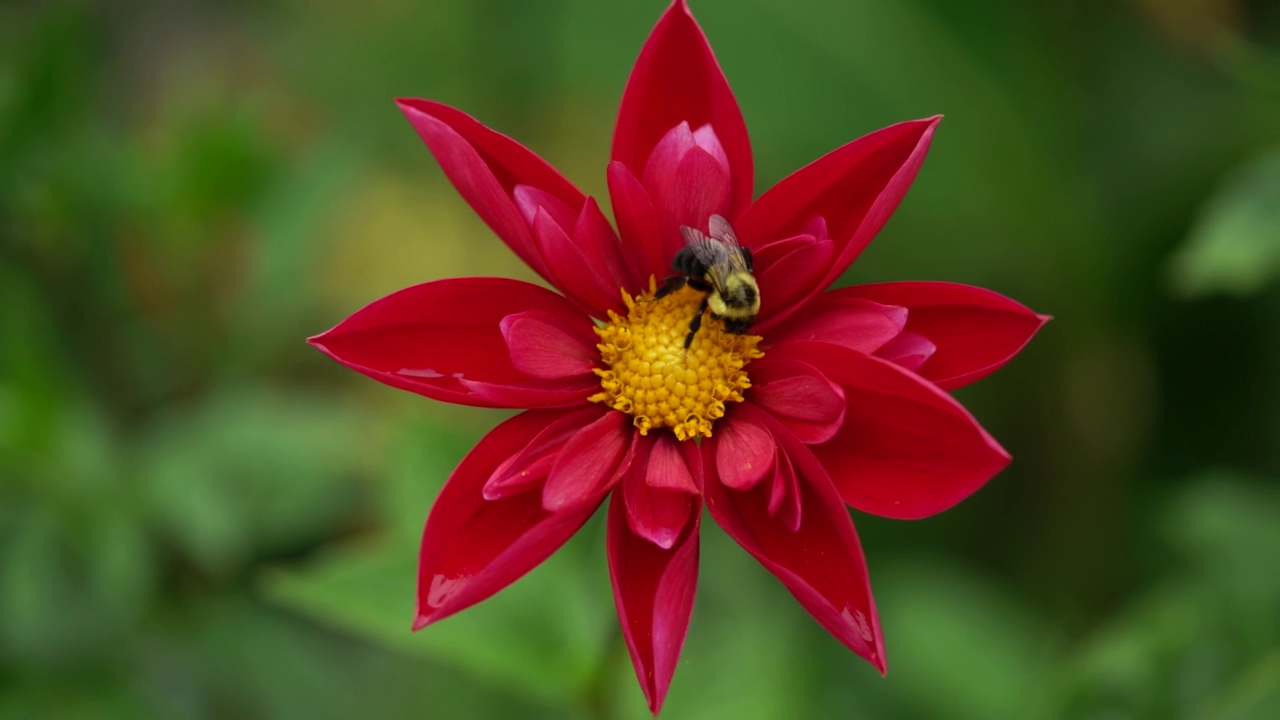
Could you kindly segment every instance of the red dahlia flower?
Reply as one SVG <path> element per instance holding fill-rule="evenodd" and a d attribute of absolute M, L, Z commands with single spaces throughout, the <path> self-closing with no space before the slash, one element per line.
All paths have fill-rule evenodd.
<path fill-rule="evenodd" d="M 939 117 L 900 123 L 855 140 L 797 171 L 753 201 L 753 160 L 743 117 L 712 52 L 684 0 L 674 0 L 644 45 L 623 95 L 607 174 L 617 232 L 591 199 L 530 150 L 452 107 L 421 99 L 400 100 L 400 107 L 465 200 L 512 250 L 559 292 L 504 278 L 460 278 L 420 284 L 376 301 L 310 342 L 334 359 L 383 383 L 453 404 L 525 410 L 493 429 L 463 460 L 446 484 L 427 520 L 421 549 L 415 629 L 421 628 L 493 595 L 549 557 L 608 499 L 608 559 L 622 632 L 651 709 L 657 713 L 671 680 L 690 619 L 696 581 L 701 508 L 784 584 L 811 615 L 839 641 L 885 671 L 883 639 L 858 538 L 845 505 L 889 518 L 922 518 L 946 509 L 972 494 L 1011 459 L 948 391 L 990 374 L 1020 350 L 1046 319 L 994 291 L 944 282 L 899 282 L 827 290 L 889 219 L 924 159 Z M 753 256 L 761 306 L 750 334 L 735 334 L 709 313 L 687 349 L 684 339 L 706 293 L 688 286 L 655 299 L 656 279 L 669 275 L 684 225 L 706 232 L 713 214 L 727 218 Z"/>

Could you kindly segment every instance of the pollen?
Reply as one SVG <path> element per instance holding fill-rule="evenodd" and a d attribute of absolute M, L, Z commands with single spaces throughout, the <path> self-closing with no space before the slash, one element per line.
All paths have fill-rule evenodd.
<path fill-rule="evenodd" d="M 684 345 L 692 321 L 706 295 L 687 286 L 655 300 L 656 282 L 651 276 L 648 291 L 634 298 L 623 290 L 623 299 L 629 311 L 625 318 L 609 310 L 609 321 L 595 329 L 601 340 L 598 346 L 605 367 L 594 370 L 601 379 L 601 391 L 591 396 L 589 401 L 603 403 L 632 416 L 634 425 L 642 435 L 659 428 L 669 428 L 680 441 L 711 436 L 714 422 L 725 415 L 726 403 L 743 402 L 743 392 L 751 386 L 745 366 L 764 355 L 757 347 L 760 336 L 726 332 L 723 322 L 707 313 L 687 350 Z"/>

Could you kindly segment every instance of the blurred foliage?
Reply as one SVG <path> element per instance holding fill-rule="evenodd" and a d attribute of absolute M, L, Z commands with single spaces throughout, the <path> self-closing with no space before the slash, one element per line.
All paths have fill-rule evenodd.
<path fill-rule="evenodd" d="M 499 0 L 435 2 L 103 3 L 68 1 L 0 5 L 0 718 L 647 716 L 613 613 L 598 518 L 551 561 L 489 602 L 411 635 L 416 535 L 442 479 L 499 414 L 446 407 L 379 386 L 331 364 L 301 342 L 373 298 L 418 281 L 472 274 L 530 277 L 457 198 L 390 102 L 395 96 L 426 95 L 458 106 L 532 146 L 598 197 L 617 100 L 631 62 L 664 3 Z M 905 118 L 946 113 L 926 167 L 898 215 L 853 270 L 851 280 L 944 279 L 990 286 L 1058 319 L 1006 370 L 960 395 L 1018 460 L 981 493 L 942 517 L 914 524 L 858 516 L 885 625 L 891 670 L 883 679 L 812 624 L 779 585 L 707 522 L 697 610 L 663 717 L 1070 718 L 1248 719 L 1280 716 L 1280 212 L 1280 13 L 1273 3 L 1237 0 L 1036 3 L 867 0 L 693 1 L 751 125 L 761 188 L 848 138 Z"/>
<path fill-rule="evenodd" d="M 1253 161 L 1209 200 L 1185 245 L 1172 258 L 1172 280 L 1179 291 L 1187 295 L 1201 295 L 1215 291 L 1243 294 L 1256 292 L 1280 273 L 1280 150 L 1273 150 Z"/>

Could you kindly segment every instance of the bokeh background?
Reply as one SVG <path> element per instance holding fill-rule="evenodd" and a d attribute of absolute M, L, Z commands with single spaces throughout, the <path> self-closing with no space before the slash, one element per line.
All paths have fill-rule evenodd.
<path fill-rule="evenodd" d="M 616 106 L 631 63 L 665 3 L 585 0 L 63 1 L 0 4 L 0 718 L 642 718 L 648 716 L 614 619 L 598 518 L 550 562 L 491 601 L 419 634 L 410 634 L 417 534 L 451 467 L 502 414 L 443 405 L 381 386 L 331 363 L 302 342 L 375 298 L 416 282 L 467 274 L 531 276 L 465 207 L 391 101 L 406 94 L 443 100 L 522 140 L 599 198 Z M 707 523 L 697 609 L 664 718 L 1280 718 L 1280 124 L 1280 4 L 1258 0 L 1015 2 L 1011 0 L 693 0 L 741 103 L 757 150 L 758 190 L 848 139 L 901 119 L 946 114 L 921 175 L 894 219 L 843 282 L 938 278 L 992 287 L 1056 318 L 1009 367 L 958 395 L 1015 456 L 1014 464 L 971 499 L 942 516 L 908 524 L 857 515 L 882 613 L 891 669 L 886 679 L 829 638 L 767 573 Z"/>

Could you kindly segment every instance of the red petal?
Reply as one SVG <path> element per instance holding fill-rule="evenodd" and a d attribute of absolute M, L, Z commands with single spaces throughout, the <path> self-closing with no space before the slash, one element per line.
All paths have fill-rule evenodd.
<path fill-rule="evenodd" d="M 670 263 L 679 247 L 679 239 L 663 233 L 647 191 L 633 172 L 620 162 L 610 162 L 607 173 L 609 190 L 623 247 L 629 257 L 636 276 L 643 286 L 651 275 L 661 278 L 671 273 Z"/>
<path fill-rule="evenodd" d="M 525 447 L 544 427 L 569 414 L 565 411 L 532 411 L 523 413 L 497 426 L 466 456 L 445 485 L 431 510 L 424 532 L 420 556 L 415 630 L 488 598 L 545 560 L 582 526 L 598 506 L 600 499 L 559 512 L 546 512 L 537 494 L 526 493 L 491 502 L 483 499 L 482 487 L 502 462 Z"/>
<path fill-rule="evenodd" d="M 759 247 L 775 240 L 800 234 L 818 217 L 824 218 L 835 246 L 835 259 L 822 282 L 810 288 L 811 295 L 826 287 L 842 273 L 879 231 L 903 197 L 922 163 L 939 118 L 900 123 L 867 135 L 831 152 L 785 178 L 759 198 L 745 212 L 735 225 L 742 243 L 752 247 Z M 769 319 L 766 325 L 784 316 L 785 312 Z"/>
<path fill-rule="evenodd" d="M 777 360 L 770 353 L 752 365 L 752 378 L 751 401 L 771 414 L 807 445 L 825 442 L 836 434 L 843 422 L 846 403 L 843 391 L 814 368 L 806 363 L 787 360 Z"/>
<path fill-rule="evenodd" d="M 557 198 L 576 213 L 585 199 L 582 193 L 549 164 L 518 142 L 485 126 L 467 114 L 445 105 L 424 99 L 401 99 L 396 102 L 438 161 L 446 175 L 473 209 L 522 260 L 546 279 L 552 280 L 547 266 L 534 247 L 530 233 L 511 199 L 517 185 L 524 185 L 536 188 Z"/>
<path fill-rule="evenodd" d="M 863 298 L 908 308 L 906 330 L 920 333 L 936 346 L 936 350 L 916 372 L 948 391 L 976 381 L 996 370 L 1018 353 L 1050 317 L 1035 313 L 1018 302 L 990 290 L 962 284 L 939 282 L 895 282 L 842 288 L 827 294 Z"/>
<path fill-rule="evenodd" d="M 593 199 L 587 198 L 579 211 L 570 208 L 549 194 L 524 186 L 518 186 L 515 193 L 516 203 L 533 232 L 533 240 L 540 257 L 545 260 L 552 283 L 589 314 L 602 317 L 608 309 L 626 313 L 621 298 L 621 288 L 633 286 L 616 236 Z"/>
<path fill-rule="evenodd" d="M 612 308 L 616 310 L 622 310 L 621 291 L 625 288 L 633 288 L 641 284 L 631 271 L 628 261 L 616 234 L 594 199 L 589 197 L 583 207 L 573 231 L 575 244 L 581 251 L 586 264 L 576 269 L 580 273 L 585 272 L 607 296 L 607 303 L 593 305 L 594 312 L 600 315 L 603 309 Z"/>
<path fill-rule="evenodd" d="M 553 195 L 537 188 L 525 185 L 517 185 L 513 190 L 513 199 L 521 215 L 529 227 L 533 227 L 539 210 L 547 212 L 555 223 L 561 227 L 572 228 L 576 221 L 578 212 Z"/>
<path fill-rule="evenodd" d="M 769 514 L 781 522 L 783 526 L 794 533 L 801 527 L 801 494 L 798 478 L 791 462 L 785 453 L 780 453 L 774 469 L 774 475 L 768 505 Z"/>
<path fill-rule="evenodd" d="M 676 667 L 686 634 L 695 596 L 698 562 L 698 537 L 700 513 L 692 513 L 672 549 L 663 549 L 629 531 L 623 499 L 615 492 L 610 503 L 607 539 L 610 574 L 621 627 L 637 676 L 652 712 L 656 715 L 661 707 Z"/>
<path fill-rule="evenodd" d="M 805 306 L 803 313 L 778 326 L 769 338 L 772 344 L 803 340 L 816 340 L 841 345 L 860 352 L 873 353 L 899 335 L 908 321 L 908 312 L 903 308 L 854 297 L 837 290 L 820 294 Z"/>
<path fill-rule="evenodd" d="M 682 122 L 665 136 L 655 149 L 645 168 L 643 181 L 661 223 L 664 236 L 672 238 L 678 237 L 681 225 L 704 229 L 711 215 L 727 213 L 730 188 L 728 166 L 723 159 L 723 150 L 709 127 L 694 134 L 686 123 Z M 710 149 L 699 146 L 697 137 L 709 138 Z"/>
<path fill-rule="evenodd" d="M 567 442 L 560 452 L 543 488 L 542 501 L 545 508 L 552 511 L 584 503 L 593 503 L 615 483 L 630 466 L 634 453 L 634 438 L 636 434 L 625 414 L 608 410 L 597 420 L 583 428 Z"/>
<path fill-rule="evenodd" d="M 719 440 L 714 458 L 720 480 L 726 485 L 737 490 L 746 490 L 755 486 L 769 474 L 774 465 L 776 449 L 772 439 L 766 430 L 753 422 L 743 419 L 730 423 L 723 423 L 715 429 Z"/>
<path fill-rule="evenodd" d="M 485 500 L 498 500 L 532 490 L 542 485 L 554 464 L 556 456 L 553 452 L 527 458 L 520 455 L 513 456 L 503 463 L 493 474 L 483 488 L 482 493 Z"/>
<path fill-rule="evenodd" d="M 627 508 L 627 518 L 630 529 L 636 535 L 663 549 L 670 549 L 674 544 L 681 530 L 700 503 L 696 496 L 681 491 L 650 488 L 640 477 L 632 481 L 623 481 L 623 495 Z"/>
<path fill-rule="evenodd" d="M 715 435 L 704 445 L 705 497 L 710 514 L 722 528 L 782 582 L 813 617 L 839 641 L 884 672 L 885 664 L 882 633 L 869 584 L 864 557 L 852 522 L 823 467 L 802 443 L 756 408 L 745 402 L 733 417 L 721 420 Z M 724 422 L 736 422 L 744 415 L 765 426 L 796 471 L 800 504 L 804 509 L 803 522 L 793 531 L 769 511 L 769 487 L 763 483 L 746 492 L 726 488 L 715 474 L 714 458 Z"/>
<path fill-rule="evenodd" d="M 651 486 L 648 482 L 653 458 L 652 452 L 658 438 L 657 434 L 637 437 L 635 457 L 628 471 L 621 481 L 621 492 L 626 505 L 628 526 L 638 536 L 646 539 L 663 549 L 670 549 L 687 523 L 690 515 L 699 505 L 698 495 L 682 490 L 676 490 Z M 674 449 L 680 466 L 686 475 L 690 474 L 678 449 Z"/>
<path fill-rule="evenodd" d="M 687 445 L 678 441 L 670 433 L 662 433 L 657 435 L 649 456 L 649 461 L 644 480 L 651 488 L 677 490 L 699 495 L 700 491 L 695 479 L 699 473 L 692 473 L 686 462 L 686 455 L 683 450 Z"/>
<path fill-rule="evenodd" d="M 508 347 L 513 367 L 531 377 L 552 380 L 575 377 L 590 373 L 600 355 L 594 346 L 585 342 L 586 338 L 573 327 L 561 324 L 561 318 L 539 311 L 528 311 L 504 317 L 498 324 Z"/>
<path fill-rule="evenodd" d="M 483 497 L 488 500 L 494 500 L 540 487 L 546 479 L 566 442 L 585 427 L 600 417 L 602 408 L 591 406 L 582 410 L 562 416 L 543 429 L 520 451 L 513 454 L 496 468 L 483 488 Z"/>
<path fill-rule="evenodd" d="M 468 393 L 467 400 L 447 400 L 455 403 L 486 407 L 525 408 L 564 407 L 581 403 L 586 398 L 579 388 L 585 386 L 588 393 L 597 387 L 593 379 L 582 383 L 576 380 L 558 382 L 542 381 L 530 385 L 504 384 L 473 380 L 464 377 L 457 379 L 457 384 Z M 437 396 L 422 392 L 430 397 Z"/>
<path fill-rule="evenodd" d="M 536 212 L 533 225 L 534 236 L 540 252 L 547 261 L 555 279 L 554 284 L 573 300 L 588 314 L 603 317 L 608 309 L 626 313 L 621 298 L 621 289 L 631 283 L 622 278 L 621 258 L 607 258 L 599 253 L 611 251 L 602 242 L 613 242 L 613 252 L 618 253 L 611 229 L 607 239 L 591 237 L 596 227 L 592 221 L 575 222 L 566 229 L 556 222 L 547 211 L 540 207 Z M 590 200 L 584 207 L 584 212 L 600 212 Z M 568 232 L 575 232 L 572 238 Z"/>
<path fill-rule="evenodd" d="M 960 404 L 928 381 L 885 360 L 826 343 L 802 342 L 781 345 L 769 350 L 775 361 L 790 359 L 809 363 L 843 388 L 847 404 L 843 426 L 829 442 L 812 447 L 814 453 L 828 469 L 845 501 L 861 511 L 899 519 L 918 519 L 946 510 L 977 490 L 1010 462 L 1010 457 Z"/>
<path fill-rule="evenodd" d="M 925 336 L 917 332 L 907 331 L 901 333 L 888 343 L 875 352 L 877 356 L 894 363 L 908 370 L 916 371 L 937 351 L 937 346 Z"/>
<path fill-rule="evenodd" d="M 375 301 L 330 330 L 308 341 L 337 361 L 383 383 L 447 402 L 487 407 L 556 407 L 580 404 L 598 383 L 589 372 L 564 380 L 551 381 L 535 379 L 515 368 L 500 324 L 505 317 L 534 311 L 574 338 L 573 348 L 596 343 L 590 321 L 560 295 L 529 283 L 503 278 L 458 278 L 432 282 L 410 287 Z"/>
<path fill-rule="evenodd" d="M 667 132 L 686 121 L 691 129 L 711 124 L 729 162 L 731 187 L 729 217 L 734 217 L 750 203 L 753 193 L 753 165 L 747 130 L 737 103 L 703 33 L 692 16 L 684 0 L 675 0 L 656 25 L 641 51 L 624 92 L 614 136 L 611 159 L 623 163 L 634 172 L 644 168 L 654 148 Z"/>
<path fill-rule="evenodd" d="M 756 323 L 758 327 L 765 324 L 771 316 L 789 311 L 798 303 L 808 298 L 813 287 L 818 287 L 825 278 L 834 250 L 829 238 L 804 234 L 774 242 L 759 248 L 754 253 L 755 275 L 760 288 L 761 308 Z"/>

